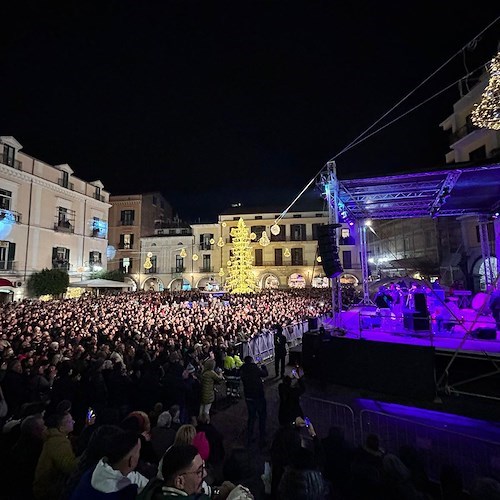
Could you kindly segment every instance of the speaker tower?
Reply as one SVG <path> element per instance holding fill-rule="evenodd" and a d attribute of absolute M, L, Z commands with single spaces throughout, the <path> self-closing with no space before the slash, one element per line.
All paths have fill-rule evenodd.
<path fill-rule="evenodd" d="M 343 269 L 340 260 L 338 252 L 336 233 L 337 228 L 341 227 L 341 224 L 329 224 L 325 225 L 319 226 L 318 231 L 318 242 L 319 254 L 321 257 L 322 266 L 325 273 L 329 278 L 333 278 L 337 277 L 343 273 Z"/>

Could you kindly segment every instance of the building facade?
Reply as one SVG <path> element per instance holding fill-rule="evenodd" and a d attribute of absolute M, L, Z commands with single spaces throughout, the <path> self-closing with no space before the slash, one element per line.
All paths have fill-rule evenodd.
<path fill-rule="evenodd" d="M 67 270 L 71 281 L 79 281 L 93 272 L 107 267 L 107 256 L 109 195 L 100 181 L 87 182 L 75 176 L 70 166 L 66 164 L 52 166 L 22 152 L 22 146 L 13 136 L 1 136 L 0 144 L 0 277 L 16 286 L 12 290 L 15 300 L 25 297 L 27 280 L 32 273 L 47 268 L 57 268 Z"/>
<path fill-rule="evenodd" d="M 110 196 L 109 225 L 109 254 L 108 271 L 121 270 L 127 275 L 136 289 L 142 289 L 140 285 L 140 279 L 145 259 L 141 246 L 141 238 L 154 235 L 156 229 L 172 221 L 172 208 L 159 191 L 152 193 Z"/>

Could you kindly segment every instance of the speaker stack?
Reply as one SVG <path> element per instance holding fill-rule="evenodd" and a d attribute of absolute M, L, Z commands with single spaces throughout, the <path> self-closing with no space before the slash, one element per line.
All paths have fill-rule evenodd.
<path fill-rule="evenodd" d="M 342 226 L 341 224 L 329 224 L 320 226 L 318 227 L 318 245 L 322 266 L 325 273 L 329 278 L 335 278 L 341 275 L 344 271 L 341 264 L 338 252 L 336 232 L 336 229 Z"/>

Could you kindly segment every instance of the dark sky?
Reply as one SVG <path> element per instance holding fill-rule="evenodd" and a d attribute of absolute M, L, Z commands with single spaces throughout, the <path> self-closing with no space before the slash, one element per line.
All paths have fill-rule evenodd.
<path fill-rule="evenodd" d="M 1 135 L 12 135 L 23 144 L 25 152 L 51 164 L 68 163 L 79 177 L 89 181 L 99 178 L 113 195 L 160 190 L 183 219 L 212 220 L 232 202 L 239 201 L 248 206 L 270 202 L 286 207 L 328 161 L 500 15 L 493 1 L 458 6 L 458 2 L 434 2 L 431 9 L 420 2 L 248 1 L 214 2 L 124 0 L 108 1 L 18 1 L 3 9 L 0 42 Z M 339 176 L 366 175 L 441 165 L 448 147 L 439 125 L 451 112 L 459 91 L 456 86 L 336 159 Z M 457 57 L 382 123 L 399 116 L 474 69 L 482 66 L 495 55 L 500 33 L 499 21 L 479 39 L 475 48 Z"/>

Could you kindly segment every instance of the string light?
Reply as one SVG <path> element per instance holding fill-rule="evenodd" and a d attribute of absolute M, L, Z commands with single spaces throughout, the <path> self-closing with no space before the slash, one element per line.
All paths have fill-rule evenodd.
<path fill-rule="evenodd" d="M 263 231 L 262 234 L 261 238 L 259 240 L 259 244 L 264 247 L 265 247 L 270 244 L 270 241 L 265 231 Z"/>
<path fill-rule="evenodd" d="M 486 128 L 494 130 L 500 130 L 500 51 L 491 61 L 489 70 L 490 76 L 489 82 L 482 95 L 480 103 L 476 104 L 471 114 L 472 123 L 478 127 L 482 128 Z"/>
<path fill-rule="evenodd" d="M 288 258 L 289 257 L 291 256 L 291 253 L 289 249 L 287 248 L 285 248 L 284 252 L 284 256 Z"/>
<path fill-rule="evenodd" d="M 182 248 L 179 255 L 181 256 L 179 257 L 185 258 L 187 255 L 187 253 L 185 249 L 183 248 Z"/>
<path fill-rule="evenodd" d="M 217 242 L 217 246 L 221 248 L 225 245 L 225 243 L 222 237 L 223 236 L 220 236 Z"/>
<path fill-rule="evenodd" d="M 279 235 L 281 230 L 279 225 L 277 224 L 275 224 L 271 226 L 270 230 L 272 235 L 276 236 Z"/>

